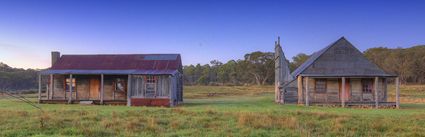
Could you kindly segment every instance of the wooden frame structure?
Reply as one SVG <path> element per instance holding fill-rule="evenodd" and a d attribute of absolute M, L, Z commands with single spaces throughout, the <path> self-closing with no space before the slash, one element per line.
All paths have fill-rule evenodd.
<path fill-rule="evenodd" d="M 276 42 L 275 55 L 276 72 L 275 76 L 276 90 L 276 102 L 281 103 L 295 103 L 307 106 L 314 105 L 337 105 L 342 107 L 353 106 L 369 106 L 377 108 L 382 107 L 400 107 L 400 101 L 399 78 L 395 75 L 387 73 L 370 61 L 356 48 L 346 39 L 342 37 L 328 46 L 314 53 L 306 61 L 290 74 L 289 73 L 288 65 L 282 60 L 286 60 L 279 42 Z M 394 79 L 396 86 L 396 98 L 395 102 L 387 102 L 387 79 Z M 371 80 L 373 84 L 373 92 L 367 92 L 363 91 L 364 84 L 363 80 Z M 324 91 L 315 91 L 316 83 L 317 79 L 325 80 Z"/>
<path fill-rule="evenodd" d="M 177 105 L 183 101 L 182 72 L 180 55 L 176 54 L 154 54 L 108 55 L 65 55 L 61 57 L 59 53 L 52 53 L 52 60 L 58 61 L 56 62 L 52 61 L 52 68 L 44 71 L 40 72 L 38 80 L 38 95 L 39 103 L 65 103 L 72 104 L 76 103 L 105 104 L 111 104 L 133 106 L 173 106 Z M 147 76 L 153 76 L 159 80 L 152 85 L 156 90 L 154 96 L 145 96 L 145 94 L 140 92 L 146 91 L 145 86 L 146 82 L 140 82 L 140 79 Z M 130 65 L 132 69 L 127 66 L 123 66 L 120 60 L 127 60 L 127 63 L 135 64 L 139 63 L 141 65 Z M 108 61 L 107 63 L 102 63 L 102 61 Z M 118 62 L 109 61 L 112 59 Z M 58 57 L 58 59 L 53 59 L 54 57 Z M 96 61 L 96 64 L 91 63 Z M 150 67 L 148 65 L 155 65 Z M 155 68 L 153 71 L 151 68 Z"/>
<path fill-rule="evenodd" d="M 309 106 L 313 104 L 316 105 L 334 105 L 343 107 L 350 106 L 367 106 L 376 108 L 385 107 L 391 107 L 400 108 L 400 90 L 399 85 L 400 87 L 399 77 L 392 77 L 380 78 L 383 79 L 393 78 L 395 82 L 395 102 L 393 102 L 383 101 L 382 97 L 380 97 L 379 90 L 377 85 L 379 85 L 379 77 L 374 77 L 374 85 L 373 92 L 372 92 L 374 100 L 372 101 L 345 101 L 350 99 L 345 98 L 346 88 L 341 88 L 341 94 L 340 98 L 336 101 L 314 102 L 311 101 L 310 97 L 315 95 L 312 95 L 312 90 L 309 86 L 309 79 L 314 79 L 314 77 L 303 76 L 299 76 L 297 77 L 298 81 L 298 86 L 301 87 L 305 87 L 303 88 L 298 88 L 298 104 L 304 104 L 305 106 Z M 345 77 L 338 78 L 334 77 L 330 77 L 328 78 L 335 79 L 341 79 L 342 83 L 342 87 L 347 87 L 345 86 L 346 80 L 347 78 Z M 359 79 L 359 77 L 348 77 L 348 78 L 352 78 Z M 322 77 L 318 77 L 322 79 L 324 78 Z M 384 92 L 388 92 L 386 91 L 381 91 Z"/>

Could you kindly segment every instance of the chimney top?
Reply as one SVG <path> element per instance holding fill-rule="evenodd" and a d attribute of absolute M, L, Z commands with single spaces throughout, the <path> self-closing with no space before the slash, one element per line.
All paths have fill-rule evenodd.
<path fill-rule="evenodd" d="M 51 63 L 52 67 L 60 58 L 61 57 L 60 52 L 56 51 L 52 51 L 51 54 L 51 59 L 52 63 L 51 61 L 52 65 Z"/>
<path fill-rule="evenodd" d="M 280 46 L 280 36 L 278 36 L 278 43 Z"/>

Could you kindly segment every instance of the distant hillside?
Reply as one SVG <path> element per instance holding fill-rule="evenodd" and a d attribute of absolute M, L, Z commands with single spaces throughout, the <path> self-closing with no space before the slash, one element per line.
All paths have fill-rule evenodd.
<path fill-rule="evenodd" d="M 397 48 L 393 49 L 384 47 L 370 48 L 365 51 L 365 56 L 375 63 L 387 72 L 399 75 L 402 82 L 405 83 L 421 83 L 421 84 L 425 83 L 425 45 L 420 45 L 407 48 Z"/>
<path fill-rule="evenodd" d="M 37 88 L 37 75 L 38 71 L 37 70 L 29 69 L 13 68 L 9 66 L 6 64 L 0 62 L 0 91 L 5 91 L 5 90 L 9 91 L 28 90 L 33 90 Z"/>

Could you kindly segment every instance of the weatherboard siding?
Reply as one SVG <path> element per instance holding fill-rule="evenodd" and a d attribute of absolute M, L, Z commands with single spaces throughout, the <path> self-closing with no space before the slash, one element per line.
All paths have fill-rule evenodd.
<path fill-rule="evenodd" d="M 326 84 L 327 88 L 325 93 L 319 93 L 315 91 L 315 78 L 308 78 L 309 102 L 321 103 L 334 102 L 339 102 L 341 101 L 340 94 L 340 79 L 342 78 L 326 78 Z M 345 79 L 350 81 L 349 86 L 350 86 L 349 91 L 349 97 L 347 101 L 352 102 L 371 102 L 375 101 L 375 97 L 373 92 L 371 93 L 362 93 L 362 91 L 361 78 L 347 78 Z M 380 78 L 378 84 L 378 94 L 379 98 L 378 101 L 382 102 L 386 102 L 387 100 L 385 81 L 385 79 Z M 302 101 L 305 102 L 305 96 L 306 92 L 305 83 L 305 78 L 303 81 L 302 95 L 303 95 Z M 291 97 L 295 98 L 295 96 Z"/>

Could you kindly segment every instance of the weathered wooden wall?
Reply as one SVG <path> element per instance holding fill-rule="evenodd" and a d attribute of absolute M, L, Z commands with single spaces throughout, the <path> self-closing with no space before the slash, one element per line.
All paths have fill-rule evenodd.
<path fill-rule="evenodd" d="M 100 89 L 98 89 L 98 94 L 99 96 L 91 96 L 90 93 L 90 85 L 91 87 L 90 80 L 93 79 L 98 79 L 99 81 L 100 82 L 100 75 L 73 75 L 73 78 L 76 78 L 76 87 L 77 88 L 73 89 L 72 98 L 74 100 L 100 100 L 100 93 Z M 126 80 L 126 76 L 125 76 L 106 75 L 104 79 L 104 100 L 126 100 L 126 92 L 115 92 L 114 82 L 116 78 L 121 78 L 125 80 Z M 68 99 L 69 97 L 69 92 L 64 92 L 66 91 L 65 86 L 65 79 L 70 77 L 68 76 L 70 75 L 54 75 L 54 82 L 53 99 Z M 99 84 L 98 82 L 99 86 L 100 88 L 100 83 Z"/>
<path fill-rule="evenodd" d="M 156 83 L 156 96 L 159 97 L 165 97 L 163 96 L 169 97 L 171 92 L 171 79 L 172 77 L 168 75 L 159 75 L 157 80 Z M 131 94 L 132 97 L 149 97 L 145 95 L 144 96 L 145 84 L 145 75 L 134 75 L 132 76 L 131 91 L 132 91 Z"/>
<path fill-rule="evenodd" d="M 308 84 L 309 94 L 309 101 L 312 102 L 340 102 L 340 82 L 340 78 L 327 78 L 326 81 L 327 90 L 326 93 L 319 93 L 315 92 L 315 79 L 313 78 L 309 78 Z M 346 78 L 346 80 L 350 79 L 350 89 L 349 94 L 350 92 L 350 97 L 347 101 L 354 102 L 371 102 L 375 101 L 375 99 L 374 92 L 370 93 L 363 93 L 362 91 L 361 78 Z M 377 100 L 384 103 L 387 99 L 386 80 L 382 78 L 380 78 L 378 84 L 378 93 L 379 99 Z M 305 102 L 305 93 L 306 95 L 305 86 L 305 79 L 303 79 L 302 96 L 302 102 Z"/>
<path fill-rule="evenodd" d="M 164 106 L 169 107 L 170 105 L 170 99 L 166 98 L 154 98 L 156 99 L 148 98 L 131 98 L 132 106 Z"/>

